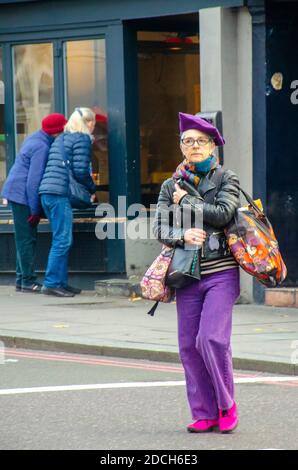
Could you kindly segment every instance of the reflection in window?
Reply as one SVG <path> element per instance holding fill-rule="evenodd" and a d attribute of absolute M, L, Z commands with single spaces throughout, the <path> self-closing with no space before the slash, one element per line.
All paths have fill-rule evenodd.
<path fill-rule="evenodd" d="M 16 146 L 18 151 L 24 139 L 27 135 L 40 129 L 43 117 L 54 111 L 53 76 L 53 49 L 52 44 L 29 44 L 25 45 L 19 45 L 14 47 L 14 70 L 16 133 L 17 139 Z"/>
<path fill-rule="evenodd" d="M 144 32 L 138 32 L 139 103 L 141 154 L 141 179 L 142 201 L 146 206 L 156 202 L 161 183 L 175 171 L 176 167 L 181 160 L 181 154 L 179 146 L 178 112 L 181 111 L 192 114 L 200 112 L 200 81 L 199 58 L 199 41 L 198 36 L 180 38 L 177 33 L 157 32 Z"/>
<path fill-rule="evenodd" d="M 3 74 L 2 48 L 0 46 L 0 193 L 2 188 L 4 181 L 6 177 L 6 162 L 5 141 L 4 118 L 4 106 L 5 102 Z"/>
<path fill-rule="evenodd" d="M 70 41 L 65 43 L 64 56 L 65 54 L 66 92 L 67 113 L 70 115 L 75 107 L 90 107 L 96 114 L 96 124 L 94 134 L 95 139 L 93 146 L 92 168 L 93 178 L 98 187 L 97 197 L 98 201 L 109 201 L 109 191 L 108 186 L 109 182 L 108 161 L 107 133 L 106 72 L 105 39 L 96 39 L 94 40 Z"/>

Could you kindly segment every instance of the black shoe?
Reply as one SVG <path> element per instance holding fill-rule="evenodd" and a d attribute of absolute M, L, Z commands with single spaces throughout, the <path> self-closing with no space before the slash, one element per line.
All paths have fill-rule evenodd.
<path fill-rule="evenodd" d="M 74 297 L 75 294 L 68 291 L 61 287 L 49 288 L 43 286 L 41 290 L 41 293 L 48 295 L 60 297 Z"/>
<path fill-rule="evenodd" d="M 42 285 L 38 283 L 34 283 L 30 286 L 26 286 L 21 288 L 21 292 L 30 293 L 40 293 L 41 291 Z"/>
<path fill-rule="evenodd" d="M 66 285 L 68 286 L 63 286 L 63 290 L 64 289 L 69 292 L 76 294 L 80 294 L 82 290 L 82 289 L 70 286 L 71 285 Z"/>
<path fill-rule="evenodd" d="M 15 288 L 16 292 L 21 292 L 22 290 L 22 289 L 21 285 L 16 285 Z"/>

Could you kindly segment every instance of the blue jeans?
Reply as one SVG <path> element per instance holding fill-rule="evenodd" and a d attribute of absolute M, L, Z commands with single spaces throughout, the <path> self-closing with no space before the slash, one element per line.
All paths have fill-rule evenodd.
<path fill-rule="evenodd" d="M 42 206 L 51 226 L 52 232 L 52 243 L 45 275 L 44 286 L 48 288 L 65 287 L 68 283 L 68 257 L 70 248 L 72 244 L 72 225 L 73 219 L 72 208 L 68 198 L 56 195 L 48 194 L 42 194 L 41 197 Z"/>

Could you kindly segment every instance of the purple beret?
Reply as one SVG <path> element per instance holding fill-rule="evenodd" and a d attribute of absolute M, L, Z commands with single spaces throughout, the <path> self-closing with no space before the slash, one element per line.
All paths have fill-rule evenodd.
<path fill-rule="evenodd" d="M 217 146 L 222 146 L 225 144 L 225 140 L 221 135 L 216 127 L 206 120 L 198 116 L 179 112 L 179 127 L 181 133 L 187 130 L 192 129 L 196 129 L 209 135 L 214 141 Z"/>

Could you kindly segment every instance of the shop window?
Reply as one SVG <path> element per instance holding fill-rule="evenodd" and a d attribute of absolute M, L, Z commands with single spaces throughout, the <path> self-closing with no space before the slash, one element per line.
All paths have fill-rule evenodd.
<path fill-rule="evenodd" d="M 4 118 L 4 111 L 5 97 L 4 92 L 3 67 L 2 53 L 2 49 L 0 46 L 0 193 L 2 188 L 4 181 L 6 177 L 6 160 L 5 141 Z"/>
<path fill-rule="evenodd" d="M 138 32 L 138 41 L 139 101 L 141 154 L 141 181 L 142 201 L 147 207 L 151 203 L 156 203 L 161 183 L 174 172 L 181 159 L 181 154 L 179 146 L 178 113 L 180 111 L 193 114 L 200 111 L 200 99 L 199 40 L 198 36 L 186 36 L 175 33 L 157 32 Z"/>
<path fill-rule="evenodd" d="M 105 43 L 105 39 L 96 39 L 92 40 L 70 41 L 65 43 L 64 51 L 65 69 L 65 93 L 66 107 L 68 115 L 72 113 L 75 107 L 90 107 L 96 114 L 96 125 L 94 133 L 94 137 L 92 161 L 92 170 L 93 178 L 98 187 L 97 200 L 101 202 L 109 200 L 109 181 L 108 158 L 107 133 L 107 108 L 106 85 L 106 66 Z"/>
<path fill-rule="evenodd" d="M 54 99 L 53 44 L 34 44 L 18 45 L 13 47 L 14 79 L 15 113 L 16 125 L 16 150 L 18 151 L 25 137 L 33 132 L 37 131 L 41 126 L 41 120 L 48 114 L 54 112 Z"/>

